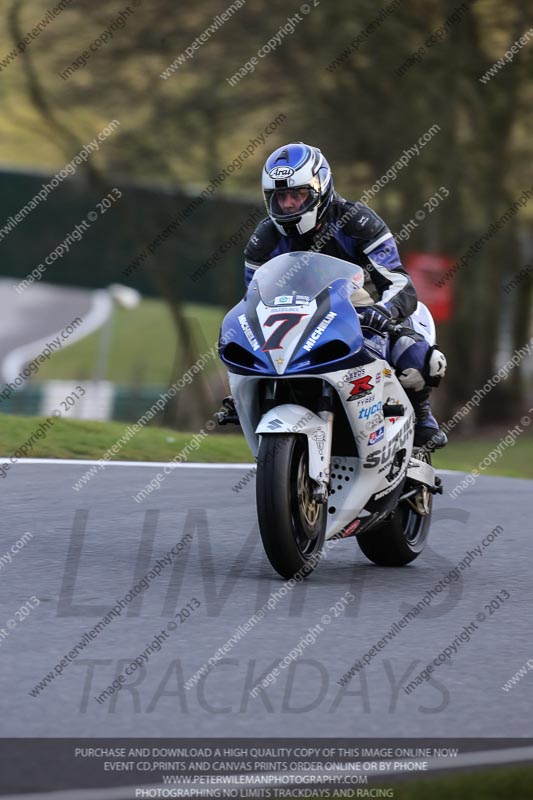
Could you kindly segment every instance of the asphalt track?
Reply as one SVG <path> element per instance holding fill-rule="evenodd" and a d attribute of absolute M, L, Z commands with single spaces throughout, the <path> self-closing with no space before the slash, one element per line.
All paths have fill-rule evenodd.
<path fill-rule="evenodd" d="M 188 692 L 183 685 L 281 585 L 262 552 L 255 515 L 253 482 L 237 494 L 231 488 L 245 473 L 244 467 L 218 469 L 177 467 L 150 499 L 139 505 L 131 499 L 155 475 L 155 467 L 110 465 L 77 493 L 71 487 L 88 465 L 18 463 L 2 482 L 3 510 L 1 556 L 28 530 L 34 537 L 0 570 L 1 648 L 0 736 L 5 737 L 191 736 L 440 737 L 526 737 L 532 735 L 531 700 L 533 673 L 526 675 L 509 693 L 500 687 L 533 656 L 531 611 L 532 599 L 531 481 L 485 477 L 453 501 L 446 494 L 459 480 L 458 474 L 444 475 L 445 495 L 437 499 L 430 545 L 417 561 L 405 569 L 380 569 L 367 562 L 353 539 L 336 543 L 310 579 L 289 591 L 265 617 L 226 653 L 226 659 Z M 172 563 L 53 680 L 34 698 L 28 693 L 133 585 L 188 532 L 193 538 Z M 336 683 L 341 675 L 499 524 L 504 530 L 428 606 L 385 645 L 345 687 Z M 482 611 L 487 618 L 470 639 L 409 696 L 402 689 Z M 99 704 L 95 699 L 162 630 L 168 631 L 161 649 L 111 697 Z M 253 698 L 249 691 L 299 643 L 310 628 L 320 623 L 322 630 L 266 691 Z M 12 630 L 6 624 L 33 595 L 41 602 Z M 511 595 L 492 615 L 484 606 L 504 590 Z M 331 609 L 347 591 L 355 597 L 337 618 Z M 176 614 L 194 599 L 201 603 L 182 624 Z M 169 622 L 178 626 L 168 633 Z"/>

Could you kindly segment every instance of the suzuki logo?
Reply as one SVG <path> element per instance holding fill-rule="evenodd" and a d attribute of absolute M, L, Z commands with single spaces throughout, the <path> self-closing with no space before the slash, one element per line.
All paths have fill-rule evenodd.
<path fill-rule="evenodd" d="M 282 421 L 276 418 L 277 419 L 275 419 L 268 423 L 267 427 L 272 430 L 275 430 L 283 426 L 283 425 Z"/>
<path fill-rule="evenodd" d="M 350 381 L 353 387 L 348 398 L 348 401 L 361 398 L 371 393 L 374 387 L 371 381 L 371 377 L 369 375 Z"/>

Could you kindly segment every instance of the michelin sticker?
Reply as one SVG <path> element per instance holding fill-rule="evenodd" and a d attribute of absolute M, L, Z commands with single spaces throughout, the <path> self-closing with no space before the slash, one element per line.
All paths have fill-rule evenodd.
<path fill-rule="evenodd" d="M 255 351 L 259 349 L 260 345 L 253 333 L 246 318 L 247 317 L 243 314 L 238 317 L 238 320 L 244 333 L 252 348 Z"/>
<path fill-rule="evenodd" d="M 317 326 L 311 335 L 307 340 L 303 346 L 303 348 L 306 352 L 310 352 L 311 350 L 327 328 L 337 315 L 337 312 L 330 311 L 324 318 L 321 323 Z"/>

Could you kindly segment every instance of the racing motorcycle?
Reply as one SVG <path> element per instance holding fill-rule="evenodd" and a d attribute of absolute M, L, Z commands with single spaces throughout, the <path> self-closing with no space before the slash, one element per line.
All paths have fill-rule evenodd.
<path fill-rule="evenodd" d="M 256 271 L 243 300 L 226 315 L 221 330 L 218 352 L 227 370 L 239 423 L 257 464 L 256 493 L 259 526 L 264 548 L 272 566 L 284 579 L 309 573 L 317 564 L 326 539 L 355 537 L 364 555 L 377 565 L 403 566 L 421 554 L 429 534 L 433 496 L 443 490 L 426 449 L 413 449 L 415 411 L 389 363 L 389 335 L 363 328 L 357 310 L 374 302 L 364 288 L 363 268 L 334 257 L 312 252 L 295 252 L 276 256 Z M 430 312 L 420 302 L 409 323 L 434 345 L 435 329 Z M 231 421 L 222 414 L 219 422 Z"/>

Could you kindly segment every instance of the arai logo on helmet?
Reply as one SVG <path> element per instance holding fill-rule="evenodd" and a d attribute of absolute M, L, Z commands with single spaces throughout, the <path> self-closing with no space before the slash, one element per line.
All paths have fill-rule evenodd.
<path fill-rule="evenodd" d="M 269 171 L 269 175 L 272 179 L 279 180 L 286 179 L 293 176 L 295 174 L 295 170 L 290 167 L 278 166 Z"/>

